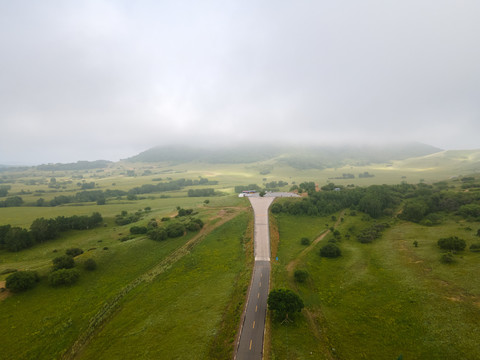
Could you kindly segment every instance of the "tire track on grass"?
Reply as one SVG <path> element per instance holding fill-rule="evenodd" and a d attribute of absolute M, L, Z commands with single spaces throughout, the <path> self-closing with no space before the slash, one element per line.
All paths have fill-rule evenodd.
<path fill-rule="evenodd" d="M 75 342 L 64 354 L 60 359 L 67 360 L 72 360 L 78 357 L 82 351 L 109 320 L 113 318 L 115 311 L 119 308 L 121 300 L 131 291 L 144 282 L 151 282 L 159 275 L 167 270 L 188 253 L 212 231 L 234 218 L 247 209 L 235 209 L 230 213 L 218 215 L 209 219 L 210 224 L 201 229 L 198 234 L 193 237 L 179 248 L 166 257 L 156 265 L 149 270 L 132 281 L 122 289 L 95 314 L 90 320 L 86 330 L 82 332 Z M 218 218 L 219 220 L 214 223 L 210 223 Z"/>

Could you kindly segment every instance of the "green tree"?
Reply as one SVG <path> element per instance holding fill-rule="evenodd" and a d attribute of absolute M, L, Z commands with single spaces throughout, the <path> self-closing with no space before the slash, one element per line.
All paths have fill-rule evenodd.
<path fill-rule="evenodd" d="M 148 233 L 148 237 L 153 240 L 156 241 L 163 241 L 167 239 L 168 237 L 168 235 L 165 229 L 156 227 L 158 228 L 156 228 L 151 229 Z"/>
<path fill-rule="evenodd" d="M 55 220 L 51 219 L 37 218 L 32 223 L 30 227 L 30 231 L 31 235 L 36 242 L 41 243 L 55 238 L 58 236 L 59 232 L 58 226 Z"/>
<path fill-rule="evenodd" d="M 310 239 L 305 237 L 302 237 L 301 240 L 301 245 L 305 245 L 306 246 L 310 244 Z"/>
<path fill-rule="evenodd" d="M 34 242 L 29 232 L 25 229 L 18 227 L 11 227 L 5 235 L 4 240 L 4 247 L 9 251 L 16 252 L 21 250 L 33 246 Z"/>
<path fill-rule="evenodd" d="M 57 257 L 52 260 L 54 270 L 65 269 L 69 269 L 74 267 L 75 266 L 75 262 L 72 256 L 66 255 L 62 255 L 64 256 Z"/>
<path fill-rule="evenodd" d="M 427 204 L 424 202 L 420 200 L 411 200 L 406 202 L 403 208 L 402 215 L 403 218 L 410 221 L 415 222 L 420 222 L 424 217 L 427 212 L 428 208 Z"/>
<path fill-rule="evenodd" d="M 322 257 L 335 258 L 341 256 L 341 251 L 339 247 L 336 244 L 332 243 L 328 243 L 320 249 L 320 254 Z"/>
<path fill-rule="evenodd" d="M 303 283 L 305 282 L 309 275 L 307 271 L 305 270 L 299 270 L 301 269 L 294 271 L 294 278 L 296 282 Z"/>
<path fill-rule="evenodd" d="M 297 294 L 292 291 L 288 289 L 273 289 L 269 294 L 267 301 L 268 307 L 275 315 L 279 319 L 283 319 L 287 318 L 297 312 L 299 312 L 304 308 L 304 304 L 301 298 Z"/>
<path fill-rule="evenodd" d="M 455 236 L 451 236 L 453 237 L 443 238 L 439 239 L 437 243 L 440 248 L 445 250 L 458 251 L 462 251 L 465 249 L 466 245 L 466 241 Z"/>
<path fill-rule="evenodd" d="M 5 287 L 13 292 L 19 292 L 27 290 L 34 287 L 39 280 L 39 277 L 36 271 L 18 271 L 6 277 L 6 282 Z"/>
<path fill-rule="evenodd" d="M 70 285 L 78 281 L 80 274 L 78 270 L 76 269 L 60 269 L 49 274 L 48 281 L 51 286 L 59 286 L 66 285 L 64 286 Z"/>
<path fill-rule="evenodd" d="M 166 230 L 168 237 L 173 238 L 183 236 L 185 232 L 185 227 L 183 224 L 179 223 L 170 223 L 166 228 Z"/>

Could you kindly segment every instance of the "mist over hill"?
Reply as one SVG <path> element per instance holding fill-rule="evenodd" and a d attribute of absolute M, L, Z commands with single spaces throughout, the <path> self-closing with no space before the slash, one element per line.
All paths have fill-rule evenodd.
<path fill-rule="evenodd" d="M 433 154 L 443 150 L 429 145 L 418 143 L 379 145 L 362 145 L 294 146 L 262 145 L 254 145 L 250 144 L 207 148 L 203 147 L 183 146 L 159 146 L 152 148 L 126 159 L 127 162 L 166 162 L 177 163 L 200 162 L 213 164 L 232 163 L 250 163 L 262 161 L 284 164 L 300 169 L 319 169 L 347 165 L 364 165 L 372 163 L 382 163 Z"/>

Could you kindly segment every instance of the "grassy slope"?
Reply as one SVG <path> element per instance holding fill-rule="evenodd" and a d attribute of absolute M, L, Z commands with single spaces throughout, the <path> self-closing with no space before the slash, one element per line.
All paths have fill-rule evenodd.
<path fill-rule="evenodd" d="M 0 321 L 2 325 L 0 329 L 0 336 L 3 346 L 2 354 L 5 358 L 30 359 L 50 359 L 56 357 L 69 347 L 78 334 L 87 324 L 89 320 L 103 305 L 105 301 L 113 296 L 127 283 L 143 273 L 161 259 L 183 244 L 188 238 L 180 238 L 160 243 L 145 239 L 133 240 L 109 247 L 108 251 L 98 249 L 92 252 L 91 256 L 98 262 L 98 269 L 93 272 L 82 272 L 79 282 L 74 286 L 63 288 L 52 288 L 47 285 L 45 279 L 32 290 L 9 297 L 1 303 Z"/>
<path fill-rule="evenodd" d="M 323 358 L 328 359 L 396 359 L 400 354 L 409 359 L 451 359 L 456 358 L 475 359 L 480 357 L 480 352 L 476 344 L 479 330 L 480 312 L 480 280 L 474 275 L 480 263 L 480 255 L 467 252 L 457 258 L 458 262 L 452 266 L 443 265 L 439 262 L 440 252 L 435 245 L 439 235 L 454 234 L 465 238 L 470 243 L 476 240 L 471 231 L 464 230 L 466 226 L 453 222 L 440 227 L 427 228 L 408 223 L 401 223 L 388 230 L 383 237 L 372 244 L 361 244 L 353 239 L 341 241 L 343 256 L 338 259 L 319 259 L 318 250 L 329 238 L 324 239 L 298 266 L 309 271 L 310 278 L 305 284 L 295 285 L 291 278 L 284 280 L 286 273 L 284 266 L 274 270 L 273 282 L 276 287 L 286 281 L 289 287 L 296 289 L 304 300 L 306 308 L 293 324 L 283 325 L 273 322 L 271 326 L 271 359 Z M 278 220 L 280 235 L 285 227 L 290 231 L 297 231 L 298 237 L 308 235 L 301 225 L 302 221 L 293 221 L 283 214 Z M 343 235 L 353 226 L 358 230 L 364 225 L 358 217 L 348 217 L 338 228 Z M 280 237 L 280 253 L 283 247 L 289 247 L 289 239 Z M 416 239 L 421 244 L 415 249 L 412 243 Z"/>
<path fill-rule="evenodd" d="M 241 287 L 245 292 L 249 277 L 241 274 L 247 270 L 242 233 L 246 231 L 250 215 L 243 214 L 214 231 L 209 235 L 185 257 L 168 271 L 162 274 L 151 283 L 141 286 L 128 297 L 121 309 L 112 320 L 98 335 L 82 355 L 81 359 L 90 359 L 107 358 L 111 359 L 138 358 L 152 359 L 157 358 L 195 359 L 209 358 L 209 346 L 218 334 L 223 314 L 230 302 L 239 300 L 231 298 L 240 275 Z M 233 337 L 229 339 L 232 346 Z"/>

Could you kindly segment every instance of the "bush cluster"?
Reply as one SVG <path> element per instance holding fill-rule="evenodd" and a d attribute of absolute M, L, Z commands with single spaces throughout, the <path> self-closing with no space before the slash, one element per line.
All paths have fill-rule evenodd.
<path fill-rule="evenodd" d="M 68 269 L 64 268 L 51 272 L 48 277 L 48 281 L 51 286 L 71 285 L 78 281 L 80 274 L 78 270 L 73 268 Z"/>
<path fill-rule="evenodd" d="M 361 231 L 357 236 L 357 240 L 362 243 L 370 243 L 376 239 L 381 237 L 381 235 L 384 229 L 389 227 L 389 225 L 385 223 L 376 223 L 374 224 L 368 228 Z"/>
<path fill-rule="evenodd" d="M 335 244 L 333 243 L 329 243 L 325 245 L 320 249 L 320 255 L 323 257 L 331 258 L 335 258 L 341 256 L 341 251 L 339 247 Z"/>
<path fill-rule="evenodd" d="M 6 288 L 13 292 L 19 292 L 27 290 L 34 287 L 37 282 L 39 281 L 39 277 L 37 271 L 17 271 L 10 275 L 6 279 L 6 285 L 5 283 Z"/>
<path fill-rule="evenodd" d="M 466 241 L 455 236 L 451 236 L 451 237 L 439 239 L 437 243 L 440 248 L 445 250 L 458 251 L 462 251 L 465 249 L 466 245 Z"/>

